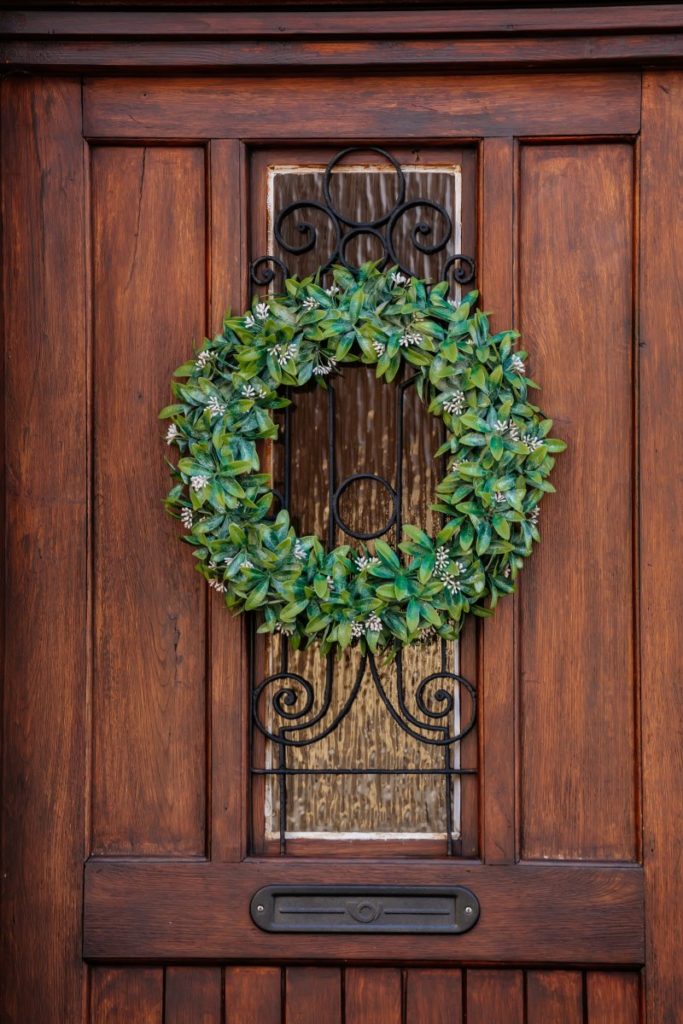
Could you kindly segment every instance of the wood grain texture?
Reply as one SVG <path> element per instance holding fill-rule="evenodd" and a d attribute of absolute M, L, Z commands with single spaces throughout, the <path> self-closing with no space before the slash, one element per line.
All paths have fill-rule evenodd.
<path fill-rule="evenodd" d="M 377 935 L 274 934 L 261 932 L 251 921 L 248 908 L 252 894 L 268 883 L 330 884 L 339 876 L 348 884 L 368 884 L 437 885 L 460 884 L 470 887 L 481 903 L 481 917 L 475 928 L 462 936 L 432 935 L 395 935 L 381 945 L 382 959 L 419 961 L 570 962 L 634 965 L 643 963 L 642 904 L 642 872 L 640 868 L 585 865 L 475 865 L 434 860 L 396 860 L 392 862 L 351 860 L 333 869 L 328 859 L 267 858 L 236 864 L 200 863 L 147 863 L 136 860 L 92 859 L 85 868 L 85 951 L 88 958 L 116 960 L 124 956 L 132 960 L 201 958 L 209 960 L 249 960 L 315 961 L 345 958 L 359 961 L 378 960 Z"/>
<path fill-rule="evenodd" d="M 481 707 L 478 724 L 482 754 L 480 780 L 482 807 L 483 859 L 488 863 L 514 863 L 517 845 L 515 768 L 516 762 L 516 726 L 515 597 L 500 603 L 493 618 L 482 625 L 482 665 L 480 671 L 480 691 Z M 481 146 L 480 197 L 480 232 L 482 251 L 479 261 L 482 271 L 482 308 L 494 311 L 492 331 L 508 330 L 514 326 L 513 219 L 515 184 L 515 144 L 512 138 L 485 139 Z"/>
<path fill-rule="evenodd" d="M 225 973 L 225 1024 L 282 1024 L 282 1002 L 281 998 L 282 982 L 281 969 L 273 967 L 227 967 Z"/>
<path fill-rule="evenodd" d="M 582 976 L 579 971 L 532 971 L 527 971 L 526 982 L 526 997 L 527 1015 L 526 1024 L 549 1024 L 555 1022 L 566 1024 L 584 1024 L 583 1007 L 583 985 Z M 612 1018 L 615 1023 L 618 1018 Z"/>
<path fill-rule="evenodd" d="M 462 1010 L 462 987 L 461 972 L 457 970 L 429 969 L 410 969 L 405 972 L 405 1024 L 461 1024 L 463 1019 Z"/>
<path fill-rule="evenodd" d="M 326 967 L 309 968 L 295 967 L 286 969 L 285 988 L 285 1024 L 333 1024 L 342 1024 L 342 977 L 340 968 Z"/>
<path fill-rule="evenodd" d="M 2 906 L 0 924 L 3 972 L 1 1019 L 8 1024 L 82 1022 L 85 1009 L 80 939 L 85 824 L 87 556 L 87 436 L 85 226 L 85 195 L 80 83 L 74 80 L 13 78 L 2 82 L 1 110 L 5 400 L 5 620 L 2 800 Z"/>
<path fill-rule="evenodd" d="M 93 968 L 91 975 L 91 1001 L 90 1024 L 166 1024 L 163 1020 L 163 968 L 113 967 Z"/>
<path fill-rule="evenodd" d="M 222 986 L 221 969 L 217 967 L 168 967 L 165 972 L 164 1011 L 164 1024 L 222 1024 Z"/>
<path fill-rule="evenodd" d="M 680 323 L 683 317 L 683 287 L 680 274 L 683 233 L 681 213 L 682 122 L 683 74 L 646 75 L 644 80 L 640 228 L 640 423 L 641 427 L 640 480 L 641 637 L 644 851 L 648 937 L 647 1009 L 649 1022 L 675 1020 L 683 1005 L 683 959 L 681 955 L 681 907 L 683 903 L 683 849 L 680 826 L 683 815 L 683 747 L 680 729 L 683 706 L 680 671 L 683 660 L 683 635 L 675 620 L 683 602 L 683 578 L 680 567 L 683 490 L 680 446 L 668 440 L 683 416 L 683 386 L 678 371 Z"/>
<path fill-rule="evenodd" d="M 402 982 L 400 970 L 391 968 L 350 968 L 345 971 L 345 1024 L 402 1024 Z"/>
<path fill-rule="evenodd" d="M 249 808 L 248 735 L 250 724 L 245 618 L 228 614 L 220 597 L 214 594 L 208 608 L 211 641 L 209 671 L 211 735 L 211 798 L 210 855 L 213 860 L 240 861 L 247 853 Z M 210 282 L 210 331 L 212 335 L 222 329 L 223 318 L 228 310 L 238 311 L 247 307 L 246 185 L 245 178 L 247 158 L 243 146 L 235 140 L 215 140 L 209 144 Z"/>
<path fill-rule="evenodd" d="M 492 1024 L 499 1021 L 509 1024 L 525 1024 L 524 991 L 524 979 L 523 972 L 518 970 L 468 970 L 466 977 L 467 1009 L 467 1024 Z"/>
<path fill-rule="evenodd" d="M 336 4 L 337 10 L 319 10 L 312 18 L 309 12 L 286 11 L 281 1 L 276 19 L 271 12 L 259 12 L 256 5 L 239 12 L 201 10 L 118 11 L 14 10 L 0 13 L 0 34 L 17 38 L 119 38 L 188 39 L 263 38 L 378 37 L 468 36 L 489 32 L 507 36 L 529 33 L 563 33 L 641 30 L 649 31 L 683 29 L 683 15 L 679 4 L 628 4 L 616 8 L 596 5 L 592 7 L 561 6 L 532 8 L 447 10 L 422 9 L 417 19 L 412 11 L 396 10 L 392 5 L 381 11 L 343 11 L 352 4 Z"/>
<path fill-rule="evenodd" d="M 96 148 L 92 157 L 94 296 L 94 474 L 95 478 L 94 547 L 95 629 L 93 851 L 100 853 L 186 855 L 204 853 L 205 785 L 205 588 L 181 548 L 178 527 L 164 512 L 160 501 L 171 486 L 162 451 L 164 426 L 157 418 L 158 410 L 169 401 L 171 372 L 191 355 L 193 339 L 202 339 L 205 317 L 205 213 L 203 149 L 155 148 Z"/>
<path fill-rule="evenodd" d="M 395 40 L 389 48 L 380 40 L 291 41 L 278 39 L 272 42 L 259 40 L 215 41 L 108 41 L 45 39 L 30 41 L 22 39 L 0 42 L 0 60 L 4 65 L 43 71 L 64 68 L 74 71 L 137 71 L 147 69 L 166 71 L 195 69 L 218 72 L 227 67 L 245 69 L 310 68 L 323 66 L 356 69 L 385 69 L 425 67 L 431 71 L 450 70 L 487 70 L 497 66 L 525 71 L 530 68 L 639 66 L 646 62 L 650 66 L 675 64 L 683 54 L 683 32 L 607 34 L 597 35 L 589 33 L 563 37 L 463 38 Z"/>
<path fill-rule="evenodd" d="M 640 975 L 633 973 L 588 971 L 585 979 L 587 1024 L 637 1024 L 641 1021 L 640 1006 Z"/>
<path fill-rule="evenodd" d="M 542 383 L 540 403 L 555 419 L 554 434 L 568 441 L 568 450 L 559 460 L 552 480 L 559 493 L 544 500 L 539 525 L 543 541 L 524 571 L 519 590 L 520 619 L 519 642 L 521 703 L 522 857 L 533 859 L 552 858 L 630 860 L 636 857 L 635 718 L 633 400 L 633 152 L 631 146 L 591 144 L 522 147 L 520 170 L 519 287 L 521 344 L 530 351 L 530 374 Z"/>
<path fill-rule="evenodd" d="M 144 138 L 209 138 L 230 136 L 246 139 L 292 139 L 292 115 L 305 110 L 305 136 L 310 139 L 328 139 L 333 124 L 335 138 L 407 139 L 477 137 L 486 135 L 636 133 L 640 125 L 640 76 L 620 72 L 606 76 L 595 74 L 494 75 L 486 74 L 470 77 L 444 74 L 436 76 L 405 75 L 399 82 L 359 74 L 349 79 L 333 75 L 265 77 L 258 82 L 258 118 L 253 115 L 254 80 L 248 77 L 212 78 L 93 78 L 86 81 L 84 91 L 85 132 L 91 137 Z M 401 94 L 400 119 L 396 107 L 396 88 Z"/>

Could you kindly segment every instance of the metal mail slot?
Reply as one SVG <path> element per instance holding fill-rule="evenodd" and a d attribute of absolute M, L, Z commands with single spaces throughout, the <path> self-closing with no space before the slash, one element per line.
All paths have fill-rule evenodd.
<path fill-rule="evenodd" d="M 477 922 L 480 911 L 479 902 L 471 891 L 463 887 L 392 887 L 271 885 L 260 889 L 252 898 L 250 908 L 252 920 L 261 930 L 273 932 L 461 934 L 471 929 Z"/>

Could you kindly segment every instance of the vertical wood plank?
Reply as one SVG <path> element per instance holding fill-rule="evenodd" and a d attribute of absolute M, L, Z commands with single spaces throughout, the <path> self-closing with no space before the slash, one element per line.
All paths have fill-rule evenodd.
<path fill-rule="evenodd" d="M 221 1015 L 222 1010 L 221 971 L 219 967 L 168 967 L 165 973 L 164 1024 L 222 1024 Z"/>
<path fill-rule="evenodd" d="M 683 233 L 681 210 L 683 151 L 683 75 L 672 71 L 644 74 L 641 152 L 640 309 L 640 457 L 641 667 L 643 818 L 647 952 L 646 984 L 648 1022 L 675 1020 L 683 1008 L 683 961 L 680 938 L 683 879 L 680 826 L 683 815 L 683 746 L 679 732 L 683 706 L 680 668 L 683 663 L 683 632 L 673 616 L 683 605 L 683 579 L 678 562 L 683 542 L 683 463 L 680 444 L 668 440 L 683 420 L 683 379 L 679 371 L 680 326 L 683 319 L 683 289 L 680 273 Z"/>
<path fill-rule="evenodd" d="M 2 81 L 2 250 L 5 357 L 4 451 L 6 456 L 5 607 L 2 804 L 2 905 L 0 923 L 4 1022 L 81 1023 L 85 1010 L 80 931 L 85 824 L 87 573 L 87 395 L 84 148 L 81 131 L 81 87 L 76 78 L 16 77 Z"/>
<path fill-rule="evenodd" d="M 225 971 L 225 1024 L 282 1024 L 282 1003 L 281 992 L 282 984 L 281 969 L 273 967 L 230 967 Z"/>
<path fill-rule="evenodd" d="M 95 148 L 92 160 L 94 292 L 94 395 L 95 439 L 94 582 L 95 672 L 93 697 L 94 743 L 93 847 L 96 852 L 180 855 L 205 853 L 206 764 L 205 737 L 205 589 L 190 560 L 183 557 L 178 524 L 166 516 L 160 502 L 172 485 L 164 462 L 163 424 L 157 418 L 159 409 L 170 401 L 169 383 L 173 370 L 191 355 L 193 339 L 202 340 L 205 322 L 205 233 L 204 150 L 200 147 L 134 147 Z"/>
<path fill-rule="evenodd" d="M 586 988 L 587 1024 L 640 1024 L 640 979 L 637 973 L 588 971 L 586 975 Z"/>
<path fill-rule="evenodd" d="M 418 969 L 408 969 L 406 973 L 406 1009 L 405 1018 L 406 1024 L 462 1024 L 462 989 L 461 974 L 460 970 Z"/>
<path fill-rule="evenodd" d="M 519 319 L 524 345 L 531 352 L 531 373 L 543 386 L 539 402 L 555 418 L 555 433 L 568 441 L 568 451 L 559 459 L 553 479 L 558 494 L 545 497 L 540 515 L 541 542 L 524 570 L 519 592 L 520 624 L 519 632 L 521 741 L 522 858 L 549 858 L 633 860 L 637 852 L 636 837 L 634 631 L 635 587 L 633 443 L 633 148 L 626 144 L 573 144 L 522 147 L 520 168 Z"/>
<path fill-rule="evenodd" d="M 314 967 L 316 968 L 287 968 L 285 986 L 286 1024 L 334 1024 L 342 1024 L 341 977 L 341 971 L 336 968 Z"/>
<path fill-rule="evenodd" d="M 345 973 L 345 1024 L 402 1024 L 402 983 L 400 970 L 391 968 L 348 968 Z"/>
<path fill-rule="evenodd" d="M 515 693 L 516 683 L 515 646 L 515 596 L 501 602 L 494 617 L 482 625 L 482 662 L 480 672 L 480 711 L 478 722 L 481 749 L 480 782 L 482 797 L 482 852 L 485 862 L 503 864 L 514 862 L 516 845 L 516 801 L 515 770 L 516 748 Z M 510 138 L 485 139 L 480 148 L 481 160 L 480 196 L 482 254 L 480 258 L 483 308 L 493 311 L 492 327 L 494 331 L 509 329 L 514 324 L 513 267 L 513 210 L 515 183 L 514 166 L 514 140 Z"/>
<path fill-rule="evenodd" d="M 92 970 L 91 979 L 91 1007 L 90 1024 L 163 1024 L 163 968 L 139 968 L 129 967 L 117 968 L 99 967 Z"/>
<path fill-rule="evenodd" d="M 247 854 L 249 798 L 248 746 L 250 724 L 245 617 L 227 615 L 221 595 L 213 595 L 209 605 L 211 648 L 210 671 L 211 731 L 211 818 L 210 855 L 214 861 L 239 861 Z M 246 214 L 245 164 L 244 146 L 236 140 L 211 141 L 209 152 L 210 186 L 210 333 L 220 331 L 226 310 L 240 311 L 247 306 L 247 261 L 244 219 Z"/>
<path fill-rule="evenodd" d="M 524 1024 L 524 983 L 523 972 L 518 970 L 468 970 L 466 977 L 467 1024 L 493 1024 L 498 1021 L 508 1024 Z"/>
<path fill-rule="evenodd" d="M 583 987 L 582 976 L 579 971 L 528 971 L 527 976 L 527 1024 L 548 1024 L 555 1021 L 564 1024 L 583 1024 Z"/>

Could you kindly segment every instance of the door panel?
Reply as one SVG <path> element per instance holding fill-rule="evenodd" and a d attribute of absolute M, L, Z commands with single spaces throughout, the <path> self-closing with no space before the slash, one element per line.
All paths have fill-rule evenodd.
<path fill-rule="evenodd" d="M 90 1016 L 91 1024 L 129 1024 L 132 1020 L 137 1024 L 162 1024 L 164 1001 L 164 972 L 163 968 L 100 967 L 91 972 L 91 993 Z"/>
<path fill-rule="evenodd" d="M 558 492 L 544 504 L 539 523 L 543 540 L 521 583 L 519 633 L 521 780 L 521 856 L 528 859 L 635 860 L 637 853 L 635 714 L 636 709 L 634 623 L 637 569 L 634 545 L 634 470 L 633 281 L 634 155 L 631 145 L 586 144 L 522 146 L 520 157 L 519 270 L 519 327 L 530 354 L 530 371 L 543 385 L 542 400 L 555 418 L 557 433 L 569 442 L 552 481 Z"/>
<path fill-rule="evenodd" d="M 97 854 L 203 855 L 205 847 L 206 765 L 205 733 L 206 595 L 178 556 L 174 525 L 158 511 L 168 478 L 156 445 L 139 442 L 162 434 L 156 412 L 167 401 L 168 381 L 174 369 L 187 358 L 193 340 L 203 337 L 206 312 L 205 153 L 201 147 L 135 147 L 94 147 L 91 164 L 93 259 L 93 431 L 94 485 L 93 530 L 94 646 L 93 709 L 93 852 Z"/>
<path fill-rule="evenodd" d="M 611 1024 L 615 1021 L 625 1024 L 636 1024 L 640 1019 L 640 975 L 633 973 L 596 972 L 587 972 L 585 981 L 587 1014 L 590 1024 Z"/>
<path fill-rule="evenodd" d="M 462 995 L 462 972 L 458 970 L 430 969 L 419 970 L 410 969 L 405 972 L 404 980 L 405 998 L 405 1020 L 419 1022 L 423 1024 L 461 1024 L 463 1018 Z"/>
<path fill-rule="evenodd" d="M 345 971 L 345 1024 L 372 1024 L 376 1021 L 401 1021 L 401 970 L 386 968 L 372 968 L 366 969 L 350 968 Z"/>
<path fill-rule="evenodd" d="M 164 1005 L 164 1024 L 222 1024 L 222 973 L 219 967 L 168 967 L 165 972 Z"/>
<path fill-rule="evenodd" d="M 526 977 L 527 1024 L 545 1024 L 549 1021 L 560 1020 L 565 1024 L 581 1024 L 583 1018 L 582 993 L 582 975 L 578 971 L 529 971 Z"/>
<path fill-rule="evenodd" d="M 342 971 L 338 968 L 292 967 L 285 971 L 285 986 L 286 1024 L 319 1024 L 323 1020 L 333 1024 L 342 1024 Z"/>
<path fill-rule="evenodd" d="M 232 967 L 225 970 L 225 1024 L 282 1024 L 282 975 L 279 969 L 268 967 Z"/>
<path fill-rule="evenodd" d="M 524 1024 L 525 1016 L 524 991 L 525 980 L 524 972 L 509 970 L 481 970 L 466 972 L 467 990 L 467 1024 L 489 1024 L 494 1021 L 504 1021 L 508 1024 Z"/>

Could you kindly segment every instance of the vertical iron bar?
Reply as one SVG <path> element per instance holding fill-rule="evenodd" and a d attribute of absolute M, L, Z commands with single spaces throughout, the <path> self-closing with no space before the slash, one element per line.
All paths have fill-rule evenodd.
<path fill-rule="evenodd" d="M 403 409 L 404 387 L 399 383 L 396 395 L 396 492 L 396 546 L 401 542 L 402 524 L 403 471 L 403 442 L 404 436 Z"/>
<path fill-rule="evenodd" d="M 256 766 L 254 762 L 254 741 L 255 731 L 254 722 L 256 718 L 255 697 L 256 682 L 255 671 L 255 631 L 254 614 L 249 612 L 247 624 L 248 674 L 250 716 L 248 728 L 249 733 L 248 740 L 248 758 L 250 774 L 250 793 L 248 817 L 250 824 L 250 843 L 254 832 L 256 810 L 253 797 L 253 773 Z M 264 758 L 264 769 L 266 764 Z"/>
<path fill-rule="evenodd" d="M 447 856 L 453 856 L 453 810 L 452 803 L 453 797 L 452 778 L 448 771 L 452 766 L 451 757 L 451 750 L 449 745 L 444 745 L 444 766 L 448 773 L 444 776 L 445 796 L 446 805 L 445 807 Z M 441 672 L 448 671 L 447 643 L 444 639 L 440 641 L 441 652 Z"/>
<path fill-rule="evenodd" d="M 330 551 L 335 547 L 335 521 L 334 496 L 336 489 L 336 428 L 335 405 L 335 390 L 331 381 L 328 387 L 328 544 Z"/>
<path fill-rule="evenodd" d="M 448 857 L 453 857 L 453 778 L 447 771 L 452 767 L 451 754 L 451 746 L 446 743 L 443 749 L 443 766 L 447 773 L 443 777 L 443 783 L 445 794 L 445 851 Z M 447 645 L 445 640 L 441 640 L 441 672 L 446 672 L 449 661 L 447 657 Z"/>
<path fill-rule="evenodd" d="M 444 766 L 447 771 L 445 775 L 446 807 L 447 856 L 452 856 L 454 851 L 453 848 L 453 809 L 452 805 L 453 793 L 453 779 L 450 773 L 451 765 L 451 748 L 447 743 L 444 747 Z"/>
<path fill-rule="evenodd" d="M 284 475 L 283 488 L 284 492 L 283 499 L 285 509 L 289 512 L 291 501 L 291 406 L 287 406 L 284 411 Z M 285 397 L 290 398 L 291 388 L 285 388 Z"/>
<path fill-rule="evenodd" d="M 286 748 L 286 744 L 278 744 L 279 750 L 279 767 L 281 771 L 279 775 L 279 852 L 280 856 L 284 856 L 286 849 L 287 800 L 286 773 L 287 761 Z M 285 728 L 279 729 L 279 735 L 285 737 Z"/>

